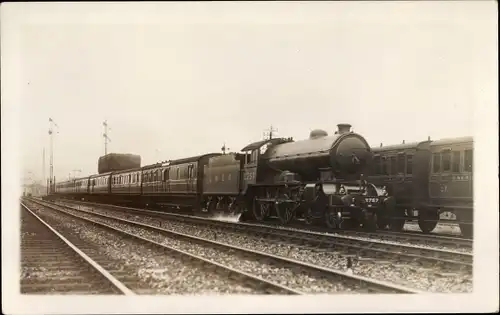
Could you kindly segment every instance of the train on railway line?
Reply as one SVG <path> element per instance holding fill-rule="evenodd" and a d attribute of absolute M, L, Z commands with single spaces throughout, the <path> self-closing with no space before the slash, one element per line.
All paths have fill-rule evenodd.
<path fill-rule="evenodd" d="M 456 220 L 464 236 L 472 237 L 473 231 L 473 137 L 461 137 L 432 141 L 428 139 L 424 141 L 394 145 L 376 147 L 372 148 L 373 160 L 368 180 L 377 185 L 383 185 L 389 194 L 395 198 L 394 213 L 379 222 L 379 228 L 388 227 L 393 230 L 401 230 L 406 221 L 417 220 L 421 230 L 426 233 L 432 232 L 440 219 L 440 214 L 447 212 L 455 214 Z"/>
<path fill-rule="evenodd" d="M 422 232 L 429 233 L 437 226 L 441 213 L 448 212 L 455 214 L 463 235 L 472 237 L 473 227 L 473 138 L 469 137 L 435 140 L 431 140 L 370 148 L 364 137 L 351 131 L 349 124 L 339 124 L 336 133 L 330 137 L 324 130 L 312 130 L 309 139 L 295 141 L 290 138 L 277 138 L 260 141 L 245 146 L 240 153 L 212 153 L 131 169 L 98 174 L 55 184 L 54 194 L 59 197 L 144 206 L 157 205 L 173 209 L 186 209 L 190 211 L 242 213 L 241 219 L 264 221 L 276 216 L 284 225 L 297 218 L 308 225 L 321 224 L 333 229 L 360 225 L 368 229 L 381 229 L 402 230 L 406 221 L 417 220 Z"/>
<path fill-rule="evenodd" d="M 313 130 L 308 139 L 295 141 L 291 138 L 271 138 L 249 144 L 238 153 L 212 153 L 131 169 L 110 172 L 62 182 L 55 184 L 54 194 L 59 197 L 120 204 L 134 204 L 148 207 L 152 205 L 173 209 L 200 212 L 228 212 L 241 215 L 239 219 L 263 221 L 276 217 L 283 225 L 297 220 L 309 225 L 320 224 L 333 229 L 356 226 L 374 231 L 393 210 L 394 200 L 383 186 L 368 182 L 365 177 L 370 167 L 373 155 L 372 150 L 363 136 L 352 131 L 350 124 L 339 124 L 333 136 L 322 130 Z"/>

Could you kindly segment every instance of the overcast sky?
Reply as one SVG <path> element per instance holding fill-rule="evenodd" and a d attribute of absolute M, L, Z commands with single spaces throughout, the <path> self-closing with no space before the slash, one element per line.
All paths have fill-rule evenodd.
<path fill-rule="evenodd" d="M 81 169 L 81 176 L 97 173 L 97 159 L 104 153 L 103 128 L 102 123 L 106 118 L 111 128 L 108 152 L 140 154 L 144 165 L 160 160 L 179 158 L 219 151 L 224 142 L 233 151 L 238 151 L 247 144 L 261 139 L 263 131 L 272 124 L 282 137 L 307 138 L 311 129 L 322 128 L 332 135 L 338 123 L 349 123 L 374 146 L 395 143 L 474 134 L 474 106 L 499 106 L 485 102 L 481 95 L 496 89 L 492 76 L 497 56 L 496 4 L 491 2 L 287 3 L 172 3 L 151 4 L 57 3 L 23 4 L 2 17 L 2 65 L 8 60 L 11 77 L 2 75 L 2 81 L 9 80 L 8 95 L 2 101 L 2 106 L 19 108 L 19 142 L 24 173 L 31 171 L 38 180 L 42 173 L 42 149 L 46 148 L 46 175 L 49 175 L 49 116 L 59 125 L 54 147 L 54 166 L 56 179 L 67 178 L 70 170 Z M 15 35 L 7 26 L 20 16 Z"/>

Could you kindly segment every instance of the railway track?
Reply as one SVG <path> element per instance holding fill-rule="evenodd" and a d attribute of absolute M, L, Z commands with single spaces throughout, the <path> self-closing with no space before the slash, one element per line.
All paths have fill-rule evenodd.
<path fill-rule="evenodd" d="M 21 270 L 21 294 L 117 294 L 132 295 L 132 292 L 96 262 L 89 257 L 75 244 L 71 242 L 33 212 L 26 205 L 22 204 L 21 215 Z"/>
<path fill-rule="evenodd" d="M 272 282 L 224 265 L 216 262 L 211 261 L 197 255 L 168 246 L 143 237 L 138 234 L 128 233 L 122 229 L 118 229 L 98 222 L 74 215 L 40 203 L 37 203 L 32 206 L 38 210 L 45 209 L 60 213 L 68 217 L 75 218 L 84 223 L 120 235 L 124 238 L 140 243 L 142 247 L 153 248 L 160 251 L 161 255 L 176 256 L 185 264 L 190 264 L 193 268 L 198 270 L 203 269 L 203 271 L 209 274 L 206 278 L 205 282 L 213 281 L 215 276 L 219 276 L 222 280 L 217 284 L 227 286 L 228 282 L 240 288 L 245 287 L 251 288 L 250 290 L 246 289 L 240 290 L 245 293 L 298 295 L 303 293 L 297 290 Z M 134 272 L 130 269 L 124 272 L 121 269 L 121 277 L 126 278 L 127 284 L 135 294 L 154 294 L 158 293 L 153 284 L 151 287 L 144 284 L 139 277 L 135 277 Z M 186 273 L 185 271 L 177 272 L 177 277 L 176 282 L 188 280 L 178 276 Z M 196 283 L 187 283 L 187 286 L 196 286 Z M 173 285 L 166 283 L 167 287 Z"/>
<path fill-rule="evenodd" d="M 139 222 L 81 209 L 70 208 L 66 206 L 42 203 L 46 206 L 97 225 L 125 233 L 133 237 L 140 237 L 145 240 L 157 242 L 171 242 L 176 244 L 176 249 L 197 246 L 203 248 L 206 252 L 204 258 L 213 261 L 223 261 L 231 256 L 236 257 L 237 263 L 242 269 L 251 269 L 262 278 L 268 278 L 299 293 L 336 293 L 357 292 L 398 293 L 421 293 L 422 291 L 388 282 L 382 281 L 329 268 L 302 261 L 249 248 L 187 234 Z"/>
<path fill-rule="evenodd" d="M 398 232 L 383 230 L 375 232 L 368 232 L 364 230 L 340 230 L 332 232 L 333 231 L 321 227 L 306 229 L 302 226 L 296 225 L 284 226 L 270 222 L 265 222 L 263 223 L 250 223 L 256 225 L 261 225 L 284 230 L 298 230 L 311 233 L 330 234 L 335 234 L 345 236 L 358 237 L 390 242 L 396 242 L 420 246 L 433 247 L 466 252 L 472 252 L 472 240 L 466 238 L 433 234 L 425 234 L 421 232 L 414 232 L 410 231 Z"/>
<path fill-rule="evenodd" d="M 333 249 L 337 250 L 341 249 L 349 255 L 363 256 L 369 258 L 384 259 L 400 263 L 411 262 L 417 262 L 428 267 L 437 267 L 445 271 L 461 270 L 472 271 L 472 254 L 466 251 L 459 251 L 407 244 L 402 243 L 397 237 L 405 237 L 404 240 L 408 239 L 407 233 L 390 233 L 380 236 L 376 233 L 372 233 L 352 231 L 346 231 L 339 234 L 323 233 L 275 226 L 271 225 L 222 221 L 186 215 L 139 209 L 105 205 L 97 205 L 101 208 L 124 211 L 133 214 L 140 214 L 198 224 L 239 232 L 251 233 L 269 241 L 286 241 L 298 246 L 310 247 L 323 250 Z M 423 238 L 427 241 L 432 241 L 432 237 L 419 235 L 418 240 Z M 447 238 L 448 243 L 454 241 Z M 467 243 L 465 243 L 463 248 L 467 248 Z M 461 243 L 456 241 L 455 246 Z M 438 244 L 442 245 L 443 239 Z M 394 242 L 396 238 L 398 242 Z"/>
<path fill-rule="evenodd" d="M 325 228 L 317 227 L 310 227 L 305 229 L 303 225 L 295 224 L 284 226 L 274 222 L 241 222 L 231 221 L 231 223 L 240 224 L 245 224 L 259 226 L 265 226 L 285 230 L 301 231 L 314 233 L 327 234 L 336 234 L 346 236 L 360 237 L 374 239 L 378 239 L 382 241 L 399 242 L 416 245 L 440 247 L 452 250 L 458 250 L 466 252 L 472 252 L 472 239 L 462 237 L 454 235 L 445 235 L 433 233 L 429 234 L 416 231 L 407 231 L 397 232 L 384 230 L 380 230 L 376 232 L 369 232 L 362 230 L 344 230 L 332 231 Z M 89 202 L 71 200 L 59 201 L 59 202 L 92 206 L 106 207 L 120 209 L 127 209 L 139 211 L 149 211 L 158 213 L 170 218 L 186 218 L 194 220 L 210 220 L 209 217 L 192 216 L 187 214 L 167 213 L 168 212 L 141 209 Z M 214 219 L 216 222 L 221 220 Z"/>

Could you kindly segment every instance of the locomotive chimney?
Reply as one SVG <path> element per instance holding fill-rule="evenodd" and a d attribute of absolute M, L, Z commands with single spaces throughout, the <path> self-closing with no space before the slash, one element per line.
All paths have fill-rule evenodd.
<path fill-rule="evenodd" d="M 405 144 L 405 140 L 404 141 L 403 139 L 402 144 Z"/>
<path fill-rule="evenodd" d="M 349 124 L 339 124 L 337 125 L 338 129 L 338 134 L 340 134 L 349 133 L 350 131 L 351 125 Z"/>

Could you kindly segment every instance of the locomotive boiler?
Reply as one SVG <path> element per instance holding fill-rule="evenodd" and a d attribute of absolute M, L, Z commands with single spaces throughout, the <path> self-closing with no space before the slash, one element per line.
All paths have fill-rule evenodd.
<path fill-rule="evenodd" d="M 313 130 L 310 135 L 309 139 L 275 145 L 263 157 L 269 167 L 277 171 L 284 170 L 298 174 L 305 181 L 313 181 L 319 179 L 323 176 L 347 179 L 359 179 L 359 175 L 365 168 L 367 164 L 372 158 L 370 147 L 363 137 L 350 131 L 350 124 L 339 124 L 337 132 L 333 136 L 329 136 L 324 130 Z"/>
<path fill-rule="evenodd" d="M 260 146 L 256 182 L 250 187 L 253 191 L 253 203 L 251 207 L 255 218 L 262 221 L 274 213 L 282 223 L 287 223 L 294 217 L 301 217 L 309 224 L 320 221 L 325 223 L 329 228 L 337 228 L 350 223 L 363 226 L 368 229 L 376 228 L 379 213 L 391 205 L 391 199 L 382 188 L 366 182 L 362 177 L 372 158 L 371 149 L 364 137 L 351 131 L 349 124 L 339 124 L 338 129 L 333 136 L 329 136 L 325 131 L 315 130 L 311 132 L 309 139 L 298 141 L 269 142 Z"/>

